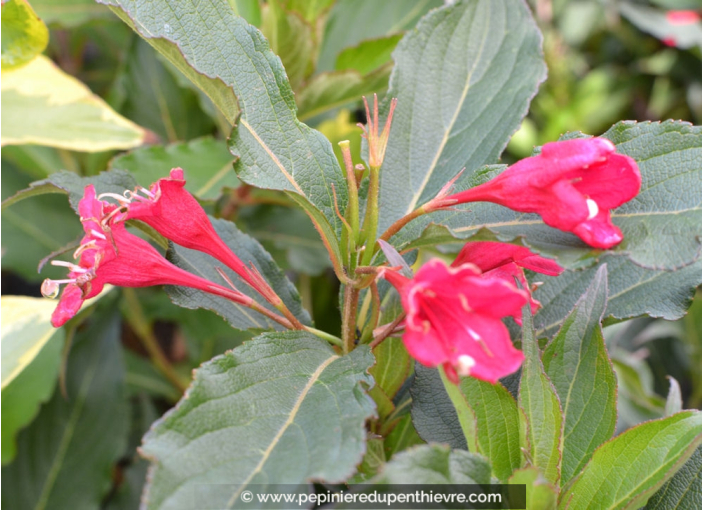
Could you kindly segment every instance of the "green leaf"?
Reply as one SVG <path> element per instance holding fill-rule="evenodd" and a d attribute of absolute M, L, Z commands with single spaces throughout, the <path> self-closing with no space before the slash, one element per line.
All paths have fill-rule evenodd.
<path fill-rule="evenodd" d="M 431 12 L 399 44 L 394 53 L 395 67 L 390 80 L 388 96 L 399 98 L 383 166 L 381 181 L 380 233 L 396 220 L 430 199 L 465 166 L 470 173 L 483 165 L 496 162 L 514 132 L 518 129 L 530 103 L 546 73 L 541 50 L 541 36 L 526 5 L 516 0 L 466 0 Z M 442 92 L 437 88 L 442 82 Z"/>
<path fill-rule="evenodd" d="M 32 5 L 40 17 L 48 24 L 56 24 L 66 28 L 72 28 L 94 19 L 114 19 L 114 18 L 107 7 L 96 4 L 95 0 L 32 0 Z"/>
<path fill-rule="evenodd" d="M 8 0 L 2 4 L 1 24 L 2 32 L 2 70 L 13 69 L 24 65 L 43 52 L 49 42 L 49 32 L 44 22 L 40 19 L 26 0 Z"/>
<path fill-rule="evenodd" d="M 618 411 L 617 432 L 621 432 L 645 421 L 665 417 L 665 399 L 653 391 L 653 377 L 646 360 L 635 359 L 631 354 L 620 349 L 613 349 L 610 353 L 613 365 L 618 378 L 618 394 L 617 407 Z"/>
<path fill-rule="evenodd" d="M 413 28 L 421 17 L 432 8 L 442 6 L 443 2 L 439 0 L 405 0 L 401 2 L 379 2 L 375 0 L 337 0 L 330 12 L 325 27 L 325 32 L 318 62 L 318 71 L 330 71 L 334 69 L 337 57 L 345 48 L 356 46 L 364 40 L 392 35 Z"/>
<path fill-rule="evenodd" d="M 562 411 L 556 389 L 548 378 L 542 363 L 540 350 L 533 329 L 531 311 L 527 305 L 523 315 L 523 333 L 522 346 L 525 359 L 522 370 L 519 389 L 518 405 L 522 412 L 520 418 L 525 424 L 521 429 L 522 448 L 529 453 L 530 464 L 538 468 L 541 475 L 547 479 L 546 485 L 557 484 L 560 478 L 560 464 L 564 454 L 561 450 L 563 422 Z M 554 491 L 542 489 L 543 497 L 550 496 Z"/>
<path fill-rule="evenodd" d="M 27 281 L 36 283 L 46 278 L 65 278 L 65 268 L 45 267 L 42 273 L 38 275 L 37 268 L 40 261 L 49 254 L 77 241 L 81 230 L 80 223 L 63 196 L 49 196 L 19 204 L 2 211 L 2 271 L 11 271 L 22 276 Z M 8 148 L 3 148 L 2 171 L 2 198 L 7 199 L 27 187 L 31 179 L 20 173 L 13 164 L 4 158 Z"/>
<path fill-rule="evenodd" d="M 518 213 L 498 205 L 487 203 L 474 203 L 461 206 L 455 212 L 440 212 L 424 216 L 412 222 L 391 240 L 400 252 L 410 249 L 409 243 L 417 247 L 440 241 L 436 235 L 425 242 L 418 242 L 426 228 L 435 224 L 447 227 L 449 236 L 443 242 L 469 238 L 485 228 L 496 234 L 501 241 L 511 241 L 520 237 L 525 244 L 539 252 L 558 259 L 565 267 L 576 268 L 590 266 L 612 254 L 625 254 L 638 268 L 673 270 L 693 264 L 701 257 L 701 183 L 702 179 L 701 146 L 701 128 L 685 122 L 669 121 L 658 123 L 628 121 L 616 124 L 602 136 L 614 142 L 618 152 L 633 157 L 640 169 L 643 183 L 638 196 L 612 212 L 613 222 L 623 230 L 624 241 L 606 253 L 587 246 L 574 235 L 551 228 L 544 224 L 538 215 Z M 493 166 L 465 176 L 457 190 L 482 184 L 500 173 L 501 167 Z M 561 139 L 583 137 L 582 133 L 570 133 Z"/>
<path fill-rule="evenodd" d="M 404 414 L 401 418 L 392 431 L 387 436 L 384 441 L 384 445 L 387 458 L 390 458 L 394 455 L 413 446 L 424 443 L 416 431 L 413 425 L 411 414 Z"/>
<path fill-rule="evenodd" d="M 377 386 L 383 390 L 387 395 L 393 399 L 412 371 L 411 359 L 400 338 L 389 338 L 374 348 L 373 352 L 377 360 L 374 366 L 370 371 L 375 380 Z"/>
<path fill-rule="evenodd" d="M 16 434 L 34 419 L 39 411 L 40 405 L 48 400 L 54 392 L 59 370 L 61 351 L 64 341 L 64 329 L 59 329 L 41 349 L 33 359 L 26 364 L 21 373 L 2 389 L 2 466 L 8 463 L 16 456 Z M 17 300 L 22 298 L 2 296 L 4 322 L 15 321 L 19 317 L 10 314 L 14 310 L 7 310 L 4 305 L 11 299 Z M 31 334 L 33 328 L 29 326 L 28 331 L 21 334 Z M 3 331 L 3 353 L 5 353 L 5 337 Z M 38 300 L 31 298 L 26 298 L 36 304 Z"/>
<path fill-rule="evenodd" d="M 545 370 L 559 397 L 564 417 L 564 425 L 560 448 L 562 452 L 561 485 L 565 484 L 577 474 L 587 462 L 596 448 L 614 435 L 617 416 L 616 401 L 617 381 L 606 350 L 600 325 L 606 306 L 608 291 L 607 266 L 600 266 L 592 283 L 565 321 L 556 337 L 546 348 L 542 358 Z"/>
<path fill-rule="evenodd" d="M 186 189 L 201 200 L 216 200 L 220 195 L 224 187 L 237 188 L 239 183 L 232 166 L 233 158 L 227 149 L 226 144 L 211 137 L 205 137 L 187 142 L 171 144 L 166 146 L 155 146 L 136 149 L 113 159 L 110 164 L 110 169 L 129 171 L 140 186 L 148 187 L 159 179 L 167 177 L 170 169 L 180 167 L 184 169 L 186 180 Z"/>
<path fill-rule="evenodd" d="M 468 446 L 467 441 L 455 407 L 446 390 L 438 369 L 428 368 L 416 363 L 415 368 L 415 375 L 411 389 L 412 401 L 411 410 L 412 422 L 419 436 L 428 443 L 434 442 L 448 444 L 451 448 L 467 450 Z M 472 441 L 472 451 L 478 451 L 476 443 Z"/>
<path fill-rule="evenodd" d="M 120 104 L 112 103 L 121 113 L 133 121 L 157 134 L 163 141 L 171 143 L 180 140 L 187 140 L 212 133 L 214 122 L 200 109 L 198 96 L 195 91 L 179 84 L 174 74 L 181 74 L 177 71 L 172 72 L 171 65 L 167 62 L 162 62 L 157 52 L 146 42 L 140 38 L 133 37 L 131 46 L 126 56 L 122 72 L 115 78 L 114 95 L 120 94 Z"/>
<path fill-rule="evenodd" d="M 299 13 L 308 22 L 314 25 L 318 20 L 330 7 L 334 2 L 334 0 L 287 0 L 287 6 L 290 10 Z"/>
<path fill-rule="evenodd" d="M 479 452 L 487 457 L 491 462 L 492 470 L 496 477 L 503 481 L 507 480 L 513 471 L 521 465 L 519 412 L 515 399 L 501 383 L 493 384 L 470 377 L 463 378 L 458 387 L 443 377 L 443 383 L 455 406 L 470 451 L 475 451 L 472 445 L 476 443 Z"/>
<path fill-rule="evenodd" d="M 700 446 L 694 452 L 690 458 L 671 479 L 667 482 L 648 500 L 648 504 L 645 507 L 646 510 L 670 510 L 674 509 L 689 510 L 694 510 L 701 507 L 702 487 L 702 447 Z"/>
<path fill-rule="evenodd" d="M 390 63 L 363 75 L 359 71 L 352 69 L 326 72 L 315 75 L 301 90 L 296 97 L 298 108 L 298 117 L 302 120 L 306 120 L 327 111 L 361 99 L 361 97 L 375 93 L 380 93 L 387 88 L 388 82 L 392 67 Z"/>
<path fill-rule="evenodd" d="M 384 65 L 391 62 L 391 55 L 403 35 L 399 33 L 377 38 L 364 40 L 355 46 L 347 48 L 338 55 L 334 68 L 338 71 L 352 69 L 357 71 L 363 75 L 367 74 Z"/>
<path fill-rule="evenodd" d="M 0 300 L 2 308 L 2 314 L 5 319 L 2 325 L 1 339 L 2 347 L 2 386 L 3 390 L 35 359 L 58 330 L 51 325 L 50 320 L 51 315 L 56 307 L 56 302 L 48 299 L 26 297 L 22 296 L 3 296 Z M 60 343 L 61 339 L 55 339 Z"/>
<path fill-rule="evenodd" d="M 310 323 L 309 313 L 302 308 L 300 298 L 294 286 L 276 265 L 272 258 L 256 240 L 240 231 L 233 223 L 222 219 L 211 218 L 211 222 L 216 232 L 230 249 L 242 260 L 253 264 L 269 283 L 293 314 L 302 322 L 306 324 Z M 174 303 L 185 308 L 206 308 L 214 311 L 226 319 L 236 329 L 280 329 L 281 326 L 251 309 L 223 298 L 191 288 L 168 286 L 165 289 Z M 178 267 L 211 281 L 227 286 L 215 268 L 219 267 L 225 272 L 238 290 L 250 296 L 266 307 L 276 312 L 274 308 L 264 301 L 263 297 L 248 286 L 238 275 L 210 256 L 204 253 L 171 244 L 166 257 Z"/>
<path fill-rule="evenodd" d="M 126 448 L 128 428 L 128 407 L 125 398 L 123 382 L 123 369 L 119 345 L 120 322 L 117 314 L 101 315 L 95 314 L 88 328 L 77 333 L 68 361 L 66 385 L 67 398 L 56 390 L 52 399 L 42 407 L 39 415 L 28 428 L 21 432 L 18 441 L 18 456 L 12 464 L 2 469 L 2 490 L 3 502 L 11 502 L 14 508 L 35 509 L 98 508 L 111 487 L 113 467 Z"/>
<path fill-rule="evenodd" d="M 644 423 L 627 431 L 599 447 L 576 481 L 560 496 L 560 509 L 607 508 L 613 509 L 638 508 L 684 464 L 692 453 L 701 443 L 701 411 L 684 411 L 669 417 Z"/>
<path fill-rule="evenodd" d="M 491 468 L 486 459 L 479 455 L 461 450 L 453 450 L 446 446 L 434 444 L 416 446 L 400 453 L 385 465 L 380 475 L 369 482 L 375 484 L 489 484 L 491 479 Z"/>
<path fill-rule="evenodd" d="M 297 120 L 294 97 L 280 59 L 274 55 L 262 34 L 243 19 L 235 15 L 226 2 L 190 2 L 174 10 L 166 0 L 141 3 L 130 0 L 101 0 L 206 93 L 234 127 L 230 140 L 230 150 L 237 157 L 236 170 L 242 180 L 257 187 L 288 191 L 297 195 L 311 207 L 324 212 L 315 221 L 324 221 L 323 230 L 339 231 L 341 224 L 335 213 L 332 189 L 334 185 L 340 210 L 345 211 L 347 200 L 346 184 L 329 142 L 322 135 Z M 332 245 L 337 243 L 334 236 L 327 239 Z"/>
<path fill-rule="evenodd" d="M 693 298 L 695 289 L 701 282 L 701 260 L 676 271 L 646 269 L 634 264 L 625 256 L 606 254 L 599 258 L 599 264 L 607 264 L 609 279 L 609 294 L 605 317 L 612 317 L 619 320 L 646 315 L 674 320 L 684 316 Z M 558 277 L 533 276 L 530 280 L 545 282 L 536 292 L 535 296 L 543 305 L 534 318 L 536 333 L 539 337 L 553 337 L 571 309 L 593 280 L 598 270 L 598 265 L 579 271 L 566 271 Z"/>
<path fill-rule="evenodd" d="M 540 470 L 535 467 L 528 467 L 515 471 L 508 481 L 509 484 L 526 484 L 526 510 L 551 510 L 557 508 L 558 489 L 551 485 L 543 476 Z"/>
<path fill-rule="evenodd" d="M 2 73 L 2 145 L 35 144 L 72 150 L 90 152 L 132 148 L 144 144 L 147 134 L 145 130 L 116 113 L 112 108 L 83 84 L 61 70 L 48 58 L 39 55 L 24 67 Z"/>
<path fill-rule="evenodd" d="M 314 70 L 314 61 L 316 50 L 313 27 L 296 12 L 288 12 L 278 0 L 272 0 L 265 5 L 262 10 L 263 19 L 261 29 L 263 34 L 269 42 L 272 51 L 280 57 L 292 89 L 297 90 L 306 78 L 310 76 Z"/>
<path fill-rule="evenodd" d="M 683 406 L 681 391 L 679 384 L 675 378 L 668 376 L 670 383 L 669 389 L 665 406 L 665 415 L 668 416 L 675 414 L 681 411 Z"/>
<path fill-rule="evenodd" d="M 31 183 L 29 188 L 22 190 L 3 200 L 2 207 L 5 208 L 29 197 L 51 193 L 66 193 L 72 208 L 77 212 L 79 203 L 84 194 L 85 187 L 90 184 L 94 185 L 97 194 L 106 193 L 114 193 L 122 195 L 125 190 L 132 190 L 137 186 L 133 176 L 128 172 L 121 169 L 107 172 L 103 172 L 96 176 L 82 177 L 74 173 L 66 171 L 55 172 L 46 179 Z"/>
<path fill-rule="evenodd" d="M 262 206 L 254 208 L 247 208 L 238 212 L 238 224 L 242 224 L 246 231 L 266 248 L 284 269 L 291 268 L 297 272 L 312 275 L 319 275 L 330 267 L 330 260 L 319 235 L 311 223 L 302 211 L 297 208 L 274 206 Z"/>
<path fill-rule="evenodd" d="M 331 482 L 343 481 L 351 475 L 365 450 L 365 420 L 375 414 L 373 404 L 360 388 L 360 383 L 373 384 L 366 371 L 374 361 L 369 349 L 363 346 L 341 358 L 323 341 L 305 332 L 265 333 L 237 348 L 202 365 L 195 373 L 194 382 L 178 405 L 156 424 L 145 437 L 142 450 L 154 463 L 143 503 L 146 509 L 169 508 L 191 508 L 191 497 L 200 484 L 221 484 L 221 490 L 203 493 L 202 506 L 223 507 L 235 501 L 249 484 L 300 484 L 312 479 Z"/>

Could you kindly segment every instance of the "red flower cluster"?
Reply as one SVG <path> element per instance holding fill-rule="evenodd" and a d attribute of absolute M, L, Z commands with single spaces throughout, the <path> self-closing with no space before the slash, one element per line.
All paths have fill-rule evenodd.
<path fill-rule="evenodd" d="M 175 285 L 191 287 L 220 296 L 248 306 L 254 301 L 244 294 L 228 289 L 185 271 L 167 261 L 146 241 L 128 232 L 123 224 L 124 215 L 119 207 L 97 199 L 94 187 L 90 185 L 85 188 L 85 194 L 79 204 L 79 212 L 85 233 L 81 245 L 73 256 L 79 259 L 78 264 L 61 261 L 52 261 L 53 265 L 69 267 L 68 280 L 45 280 L 41 290 L 45 296 L 56 296 L 59 284 L 66 283 L 57 307 L 51 318 L 53 326 L 59 327 L 76 314 L 85 300 L 100 293 L 106 283 L 126 287 L 141 287 L 157 285 Z"/>
<path fill-rule="evenodd" d="M 440 259 L 434 259 L 422 266 L 411 280 L 390 269 L 383 270 L 382 275 L 398 290 L 406 313 L 404 343 L 410 354 L 424 366 L 442 366 L 449 380 L 457 383 L 460 376 L 470 376 L 493 383 L 518 369 L 523 361 L 523 353 L 514 347 L 502 318 L 510 316 L 520 321 L 522 307 L 530 301 L 535 312 L 539 303 L 533 300 L 527 286 L 523 289 L 517 288 L 514 277 L 526 282 L 521 266 L 543 273 L 557 275 L 563 269 L 553 261 L 531 253 L 527 248 L 503 243 L 478 242 L 467 244 L 451 267 L 447 267 Z"/>

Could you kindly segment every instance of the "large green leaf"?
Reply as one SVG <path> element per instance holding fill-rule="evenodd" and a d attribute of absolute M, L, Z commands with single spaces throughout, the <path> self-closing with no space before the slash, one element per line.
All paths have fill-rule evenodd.
<path fill-rule="evenodd" d="M 694 451 L 690 458 L 671 479 L 662 486 L 659 491 L 652 496 L 645 507 L 646 510 L 671 510 L 676 508 L 683 510 L 694 510 L 701 507 L 702 489 L 702 448 L 701 446 Z"/>
<path fill-rule="evenodd" d="M 683 411 L 667 418 L 644 423 L 625 432 L 598 448 L 578 478 L 560 497 L 560 509 L 606 508 L 613 509 L 638 508 L 683 465 L 701 442 L 701 411 Z"/>
<path fill-rule="evenodd" d="M 486 459 L 479 455 L 460 450 L 453 450 L 446 446 L 434 444 L 417 446 L 399 454 L 386 464 L 379 475 L 369 483 L 379 484 L 489 484 L 491 477 L 491 468 Z"/>
<path fill-rule="evenodd" d="M 521 375 L 519 390 L 518 405 L 521 410 L 521 420 L 526 422 L 521 430 L 522 448 L 529 454 L 530 464 L 538 468 L 542 476 L 551 484 L 557 484 L 560 478 L 560 463 L 564 455 L 561 448 L 563 423 L 562 411 L 556 389 L 548 378 L 542 363 L 538 340 L 534 334 L 530 309 L 523 312 L 523 333 L 522 346 L 525 359 Z M 549 490 L 546 495 L 551 495 Z"/>
<path fill-rule="evenodd" d="M 125 170 L 130 172 L 139 185 L 148 188 L 150 184 L 168 176 L 171 169 L 177 167 L 184 168 L 187 190 L 202 200 L 213 200 L 219 197 L 223 187 L 235 188 L 240 184 L 232 167 L 233 158 L 227 149 L 226 144 L 211 137 L 205 137 L 183 143 L 178 143 L 165 146 L 155 146 L 137 149 L 113 159 L 110 164 L 111 170 Z"/>
<path fill-rule="evenodd" d="M 487 163 L 496 162 L 512 134 L 517 130 L 540 83 L 547 75 L 541 49 L 541 36 L 525 3 L 519 0 L 465 0 L 432 12 L 421 21 L 415 30 L 404 37 L 393 54 L 396 65 L 391 77 L 388 96 L 399 98 L 382 170 L 381 189 L 380 231 L 384 230 L 393 222 L 433 197 L 442 187 L 465 166 L 470 173 Z"/>
<path fill-rule="evenodd" d="M 112 472 L 114 465 L 125 449 L 128 430 L 128 408 L 124 393 L 122 360 L 119 345 L 120 324 L 118 315 L 95 315 L 89 327 L 77 334 L 68 360 L 66 385 L 67 397 L 57 390 L 51 400 L 41 408 L 39 415 L 28 428 L 20 433 L 18 443 L 19 454 L 13 463 L 2 469 L 2 503 L 13 508 L 43 510 L 58 509 L 97 509 L 112 484 Z"/>
<path fill-rule="evenodd" d="M 40 405 L 52 396 L 58 376 L 61 349 L 64 343 L 64 329 L 55 330 L 49 323 L 49 317 L 55 305 L 45 300 L 26 297 L 2 296 L 2 314 L 4 318 L 2 330 L 3 377 L 2 392 L 2 464 L 5 465 L 13 459 L 16 453 L 15 435 L 33 420 L 38 412 Z M 11 360 L 5 358 L 15 358 L 19 354 L 18 364 L 11 368 L 6 366 Z"/>
<path fill-rule="evenodd" d="M 599 258 L 599 263 L 608 266 L 609 288 L 608 300 L 605 316 L 617 319 L 624 319 L 646 315 L 673 320 L 682 317 L 689 307 L 696 287 L 701 284 L 701 260 L 679 270 L 673 271 L 646 269 L 634 264 L 625 256 L 606 254 Z M 597 273 L 598 265 L 579 271 L 566 271 L 558 277 L 548 277 L 536 274 L 531 280 L 545 282 L 536 292 L 535 296 L 543 305 L 534 318 L 534 323 L 539 337 L 552 337 L 581 295 L 585 292 Z"/>
<path fill-rule="evenodd" d="M 45 24 L 38 17 L 26 0 L 8 0 L 2 4 L 1 18 L 2 30 L 2 70 L 17 68 L 26 64 L 36 56 L 43 52 L 49 42 L 49 33 Z"/>
<path fill-rule="evenodd" d="M 230 150 L 238 159 L 236 169 L 241 179 L 258 187 L 290 191 L 314 208 L 322 211 L 325 219 L 318 217 L 315 221 L 325 221 L 338 231 L 341 224 L 335 213 L 333 191 L 334 186 L 340 211 L 345 211 L 347 200 L 346 184 L 329 142 L 323 135 L 297 121 L 294 97 L 280 59 L 274 55 L 262 34 L 233 12 L 231 7 L 225 0 L 191 1 L 174 6 L 164 0 L 145 2 L 130 0 L 101 0 L 207 94 L 234 127 L 230 140 Z M 329 241 L 336 244 L 333 236 Z"/>
<path fill-rule="evenodd" d="M 565 321 L 556 337 L 546 348 L 543 357 L 545 370 L 555 388 L 560 400 L 564 417 L 564 426 L 561 442 L 562 460 L 561 469 L 562 473 L 561 484 L 565 484 L 575 476 L 587 462 L 596 448 L 614 435 L 617 416 L 616 401 L 617 381 L 606 350 L 600 325 L 606 306 L 608 291 L 606 266 L 601 266 L 589 287 Z"/>
<path fill-rule="evenodd" d="M 613 211 L 612 219 L 623 231 L 624 241 L 609 251 L 626 255 L 634 264 L 642 268 L 673 270 L 692 264 L 699 259 L 701 250 L 701 201 L 702 171 L 701 128 L 685 122 L 639 123 L 629 121 L 616 124 L 602 136 L 614 142 L 619 153 L 629 155 L 638 163 L 643 181 L 640 193 L 634 199 Z M 503 241 L 510 241 L 521 236 L 527 245 L 542 253 L 559 259 L 562 264 L 574 268 L 592 265 L 605 253 L 587 246 L 575 236 L 546 226 L 538 215 L 515 212 L 495 204 L 485 203 L 474 203 L 461 206 L 455 211 L 430 214 L 414 221 L 392 239 L 392 243 L 400 250 L 443 242 L 457 242 L 475 235 L 483 228 L 487 228 Z M 475 186 L 487 181 L 499 173 L 502 167 L 488 167 L 477 173 L 466 175 L 458 188 Z M 418 240 L 429 225 L 432 227 L 422 240 Z M 577 132 L 562 138 L 584 137 Z"/>
<path fill-rule="evenodd" d="M 336 70 L 354 69 L 363 74 L 367 74 L 380 67 L 390 62 L 392 53 L 404 34 L 397 33 L 388 36 L 365 40 L 353 47 L 347 48 L 341 52 L 336 61 L 335 66 Z"/>
<path fill-rule="evenodd" d="M 211 218 L 211 222 L 217 233 L 229 248 L 245 263 L 253 263 L 281 298 L 292 313 L 303 323 L 310 323 L 309 313 L 302 308 L 300 298 L 295 288 L 272 258 L 256 240 L 241 232 L 233 223 L 226 220 Z M 239 329 L 280 329 L 281 326 L 251 309 L 223 298 L 188 287 L 174 287 L 168 286 L 167 292 L 175 304 L 188 308 L 206 308 L 214 311 L 229 321 L 232 326 Z M 265 306 L 276 312 L 274 308 L 263 300 L 262 296 L 249 287 L 238 275 L 207 254 L 178 246 L 172 244 L 167 256 L 171 262 L 189 272 L 222 285 L 228 285 L 216 271 L 216 267 L 224 271 L 239 291 L 251 296 Z"/>
<path fill-rule="evenodd" d="M 145 498 L 145 508 L 191 508 L 191 498 L 196 490 L 204 507 L 220 508 L 233 503 L 249 485 L 286 483 L 296 485 L 312 479 L 333 482 L 342 481 L 352 474 L 365 449 L 365 420 L 374 414 L 373 402 L 363 393 L 360 383 L 373 384 L 366 371 L 374 360 L 368 348 L 361 347 L 341 358 L 323 341 L 307 333 L 288 332 L 264 334 L 204 364 L 195 373 L 194 382 L 178 405 L 156 424 L 145 437 L 142 452 L 154 461 Z"/>
<path fill-rule="evenodd" d="M 2 145 L 35 144 L 86 152 L 96 152 L 108 150 L 133 148 L 145 142 L 147 134 L 145 130 L 116 113 L 112 108 L 83 84 L 61 70 L 49 59 L 40 55 L 21 68 L 2 73 Z"/>

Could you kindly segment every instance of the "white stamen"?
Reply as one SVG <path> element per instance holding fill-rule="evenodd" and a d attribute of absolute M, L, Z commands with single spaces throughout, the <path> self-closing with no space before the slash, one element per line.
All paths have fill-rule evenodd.
<path fill-rule="evenodd" d="M 141 191 L 150 198 L 154 199 L 154 193 L 153 193 L 147 189 L 146 189 L 142 187 L 138 189 Z"/>
<path fill-rule="evenodd" d="M 70 262 L 58 260 L 52 260 L 50 265 L 56 266 L 67 267 L 73 272 L 86 273 L 88 270 Z"/>
<path fill-rule="evenodd" d="M 81 253 L 87 249 L 94 248 L 96 247 L 96 244 L 94 240 L 92 240 L 88 242 L 84 244 L 83 244 L 74 252 L 73 257 L 75 259 L 79 257 Z"/>
<path fill-rule="evenodd" d="M 127 203 L 127 205 L 130 201 L 130 199 L 124 196 L 119 195 L 115 193 L 103 193 L 97 196 L 97 198 L 101 201 L 103 197 L 108 197 L 112 198 L 116 200 L 120 203 L 122 204 Z"/>
<path fill-rule="evenodd" d="M 465 354 L 459 356 L 457 362 L 456 368 L 459 375 L 464 376 L 469 376 L 472 368 L 476 365 L 476 361 L 470 356 Z"/>
<path fill-rule="evenodd" d="M 587 198 L 586 201 L 588 207 L 589 213 L 588 220 L 590 220 L 597 216 L 599 212 L 599 208 L 597 204 L 593 199 Z"/>
<path fill-rule="evenodd" d="M 105 240 L 107 239 L 106 236 L 99 232 L 94 229 L 91 229 L 91 233 L 96 237 L 101 238 L 99 239 Z"/>
<path fill-rule="evenodd" d="M 75 283 L 76 280 L 72 279 L 57 280 L 45 279 L 41 287 L 41 292 L 44 297 L 53 299 L 57 297 L 59 293 L 60 288 L 60 284 L 65 283 Z"/>

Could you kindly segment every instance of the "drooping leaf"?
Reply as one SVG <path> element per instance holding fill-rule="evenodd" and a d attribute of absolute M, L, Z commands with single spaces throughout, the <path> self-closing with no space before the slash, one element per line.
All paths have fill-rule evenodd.
<path fill-rule="evenodd" d="M 39 56 L 21 68 L 3 72 L 1 90 L 3 115 L 2 120 L 2 145 L 36 144 L 79 151 L 92 152 L 136 147 L 144 143 L 147 135 L 145 130 L 116 113 L 103 100 L 96 96 L 82 83 L 62 71 L 46 57 Z"/>
<path fill-rule="evenodd" d="M 294 286 L 276 265 L 272 258 L 256 240 L 241 232 L 233 223 L 226 220 L 210 218 L 215 230 L 228 247 L 243 261 L 253 264 L 269 283 L 293 314 L 304 324 L 310 323 L 309 313 L 302 308 L 300 298 Z M 214 311 L 229 321 L 232 326 L 238 329 L 280 329 L 281 327 L 270 319 L 248 308 L 225 299 L 192 288 L 167 286 L 166 290 L 174 303 L 185 308 L 206 308 Z M 172 244 L 166 257 L 174 264 L 191 273 L 222 285 L 228 285 L 215 269 L 219 268 L 225 272 L 238 290 L 250 296 L 271 310 L 276 311 L 272 306 L 265 302 L 262 296 L 249 287 L 238 275 L 207 254 L 178 246 Z"/>
<path fill-rule="evenodd" d="M 68 361 L 66 381 L 67 399 L 57 390 L 51 400 L 42 407 L 38 416 L 29 427 L 20 433 L 18 441 L 18 456 L 12 464 L 2 469 L 2 500 L 15 508 L 58 510 L 69 508 L 99 508 L 101 501 L 111 487 L 113 466 L 125 449 L 128 430 L 128 408 L 123 387 L 123 369 L 119 345 L 119 316 L 109 313 L 93 315 L 90 326 L 76 335 Z"/>
<path fill-rule="evenodd" d="M 49 40 L 49 32 L 44 22 L 40 19 L 26 0 L 8 0 L 2 4 L 1 20 L 2 28 L 2 69 L 7 70 L 23 66 L 45 50 Z"/>
<path fill-rule="evenodd" d="M 545 77 L 546 71 L 541 52 L 541 36 L 526 5 L 518 0 L 467 0 L 433 11 L 420 22 L 414 31 L 405 36 L 393 54 L 396 64 L 391 77 L 388 96 L 398 98 L 381 177 L 380 233 L 396 220 L 430 199 L 464 167 L 471 173 L 483 165 L 496 162 L 511 136 L 518 128 L 538 85 Z"/>
<path fill-rule="evenodd" d="M 596 448 L 614 435 L 617 416 L 616 403 L 617 381 L 606 350 L 600 325 L 606 306 L 608 291 L 607 266 L 601 266 L 589 287 L 565 321 L 556 337 L 546 348 L 542 358 L 545 370 L 559 397 L 564 417 L 564 425 L 560 448 L 562 452 L 561 485 L 565 484 L 575 476 L 587 462 Z"/>
<path fill-rule="evenodd" d="M 266 333 L 204 364 L 195 373 L 195 379 L 186 396 L 145 436 L 142 451 L 154 462 L 144 503 L 146 509 L 171 508 L 189 508 L 191 495 L 203 491 L 199 500 L 204 506 L 223 507 L 234 502 L 249 485 L 285 483 L 297 485 L 312 479 L 339 483 L 351 474 L 364 453 L 365 420 L 374 414 L 373 404 L 360 388 L 360 383 L 373 384 L 366 371 L 374 360 L 368 348 L 361 347 L 341 358 L 323 341 L 305 332 Z"/>
<path fill-rule="evenodd" d="M 237 188 L 239 182 L 232 167 L 233 158 L 224 143 L 211 137 L 205 137 L 187 142 L 137 149 L 113 159 L 110 164 L 111 170 L 124 170 L 130 172 L 139 185 L 147 188 L 160 178 L 168 177 L 170 169 L 177 167 L 183 168 L 186 180 L 186 189 L 201 200 L 213 200 L 219 197 L 224 187 Z"/>
<path fill-rule="evenodd" d="M 526 484 L 526 510 L 550 510 L 557 507 L 558 489 L 551 485 L 543 476 L 540 470 L 535 467 L 528 467 L 515 471 L 508 481 L 509 484 Z"/>
<path fill-rule="evenodd" d="M 520 421 L 525 422 L 521 429 L 522 447 L 530 454 L 530 462 L 547 481 L 544 485 L 557 484 L 560 478 L 560 463 L 564 455 L 561 448 L 563 423 L 562 411 L 555 387 L 547 376 L 541 360 L 541 353 L 533 329 L 530 310 L 523 310 L 523 331 L 522 346 L 525 359 L 522 370 L 519 389 L 518 405 L 522 412 Z M 543 489 L 544 497 L 550 497 L 553 491 Z"/>
<path fill-rule="evenodd" d="M 142 3 L 131 0 L 101 0 L 209 96 L 234 128 L 230 138 L 230 150 L 237 158 L 236 169 L 241 180 L 258 187 L 288 191 L 300 199 L 316 222 L 322 222 L 321 229 L 331 244 L 337 244 L 334 233 L 342 226 L 334 210 L 333 186 L 341 212 L 345 210 L 347 199 L 346 184 L 329 142 L 319 133 L 300 123 L 296 117 L 295 101 L 280 59 L 274 55 L 262 34 L 233 12 L 228 3 L 215 1 L 182 3 L 175 8 L 164 0 Z M 311 209 L 322 211 L 317 217 Z"/>
<path fill-rule="evenodd" d="M 700 445 L 688 460 L 671 479 L 666 482 L 648 501 L 648 503 L 645 507 L 646 510 L 669 510 L 673 509 L 690 510 L 698 509 L 701 505 L 702 487 L 702 448 Z"/>
<path fill-rule="evenodd" d="M 684 411 L 666 418 L 644 423 L 621 434 L 598 448 L 577 479 L 560 497 L 560 509 L 601 508 L 623 509 L 639 508 L 683 465 L 701 443 L 701 411 Z"/>

